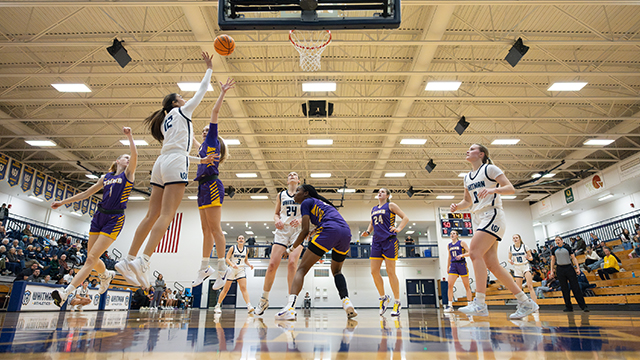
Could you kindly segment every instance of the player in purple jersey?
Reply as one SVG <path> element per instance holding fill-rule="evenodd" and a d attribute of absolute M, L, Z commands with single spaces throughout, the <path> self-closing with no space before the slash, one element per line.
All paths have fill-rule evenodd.
<path fill-rule="evenodd" d="M 217 290 L 226 285 L 223 276 L 227 267 L 225 263 L 225 254 L 226 240 L 221 225 L 222 205 L 225 193 L 223 182 L 218 178 L 219 172 L 218 166 L 227 158 L 228 150 L 224 141 L 218 134 L 218 115 L 226 92 L 234 87 L 235 81 L 228 78 L 225 84 L 220 82 L 221 92 L 212 110 L 210 123 L 202 129 L 203 142 L 199 150 L 199 157 L 204 158 L 211 155 L 219 156 L 220 160 L 209 164 L 199 164 L 196 177 L 194 181 L 198 181 L 198 205 L 203 235 L 203 245 L 201 267 L 197 274 L 196 278 L 192 283 L 192 287 L 198 286 L 206 279 L 213 274 L 214 270 L 209 264 L 209 260 L 215 241 L 216 251 L 218 259 L 217 270 L 217 278 L 212 290 Z"/>
<path fill-rule="evenodd" d="M 83 280 L 89 277 L 92 269 L 96 270 L 101 281 L 99 289 L 100 295 L 108 289 L 109 284 L 115 275 L 114 271 L 107 270 L 100 257 L 115 240 L 122 228 L 125 217 L 124 212 L 135 178 L 135 172 L 137 164 L 137 151 L 130 127 L 124 127 L 123 132 L 128 138 L 131 155 L 123 154 L 111 165 L 108 173 L 100 178 L 96 183 L 86 190 L 80 193 L 61 201 L 56 201 L 51 204 L 52 209 L 56 209 L 63 205 L 84 200 L 104 188 L 102 200 L 99 204 L 91 223 L 87 248 L 87 258 L 84 265 L 66 288 L 62 291 L 56 290 L 51 293 L 56 306 L 62 306 L 72 292 L 81 285 Z"/>
<path fill-rule="evenodd" d="M 396 262 L 398 255 L 399 243 L 396 235 L 408 224 L 409 220 L 397 204 L 390 202 L 390 194 L 388 189 L 382 188 L 378 192 L 377 198 L 380 203 L 371 209 L 371 220 L 366 231 L 362 232 L 363 237 L 369 236 L 373 231 L 373 239 L 371 247 L 370 263 L 372 276 L 376 287 L 379 293 L 380 307 L 379 314 L 382 315 L 386 312 L 390 297 L 385 294 L 383 278 L 379 272 L 384 259 L 389 281 L 394 297 L 394 304 L 391 316 L 399 316 L 401 307 L 400 300 L 400 290 L 399 283 L 396 272 Z M 396 214 L 402 218 L 401 222 L 397 227 L 395 226 Z"/>
<path fill-rule="evenodd" d="M 444 312 L 453 312 L 453 292 L 454 284 L 459 276 L 462 280 L 463 284 L 465 288 L 468 302 L 472 300 L 472 292 L 470 288 L 469 274 L 465 258 L 469 256 L 469 248 L 466 242 L 459 240 L 457 231 L 453 230 L 450 235 L 451 237 L 451 241 L 448 245 L 448 263 L 447 267 L 448 271 L 448 305 L 444 310 Z"/>
<path fill-rule="evenodd" d="M 316 229 L 310 238 L 308 248 L 303 255 L 289 292 L 289 302 L 283 309 L 276 314 L 276 320 L 296 320 L 295 303 L 303 285 L 304 277 L 314 264 L 328 251 L 332 250 L 331 270 L 334 277 L 334 281 L 348 318 L 357 316 L 355 309 L 349 300 L 346 280 L 341 271 L 344 261 L 350 248 L 351 232 L 346 222 L 332 203 L 325 198 L 319 195 L 313 186 L 305 184 L 298 187 L 294 196 L 294 201 L 300 204 L 300 211 L 302 215 L 301 226 L 301 231 L 296 240 L 286 251 L 290 253 L 300 246 L 309 233 L 310 223 L 316 226 Z"/>

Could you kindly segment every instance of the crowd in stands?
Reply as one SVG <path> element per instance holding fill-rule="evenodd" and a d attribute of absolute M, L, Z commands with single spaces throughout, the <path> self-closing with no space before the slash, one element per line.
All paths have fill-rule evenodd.
<path fill-rule="evenodd" d="M 150 311 L 172 309 L 186 309 L 190 305 L 191 296 L 183 291 L 181 290 L 173 290 L 168 287 L 164 287 L 160 288 L 151 286 L 153 287 L 145 288 L 141 287 L 136 290 L 132 298 L 131 309 L 135 310 Z M 153 304 L 155 300 L 157 303 Z"/>

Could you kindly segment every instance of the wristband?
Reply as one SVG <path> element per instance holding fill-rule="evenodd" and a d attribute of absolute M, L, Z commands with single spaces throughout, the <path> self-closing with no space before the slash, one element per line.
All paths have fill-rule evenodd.
<path fill-rule="evenodd" d="M 290 254 L 293 250 L 294 249 L 290 246 L 289 248 L 288 246 L 286 250 L 287 254 Z"/>

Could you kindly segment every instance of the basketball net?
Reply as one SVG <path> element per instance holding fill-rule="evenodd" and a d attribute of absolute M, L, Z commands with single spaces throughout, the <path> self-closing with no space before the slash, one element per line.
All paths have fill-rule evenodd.
<path fill-rule="evenodd" d="M 291 30 L 289 36 L 290 40 L 300 55 L 300 66 L 303 71 L 308 72 L 318 71 L 321 67 L 321 54 L 332 39 L 330 30 L 307 31 L 303 30 Z"/>

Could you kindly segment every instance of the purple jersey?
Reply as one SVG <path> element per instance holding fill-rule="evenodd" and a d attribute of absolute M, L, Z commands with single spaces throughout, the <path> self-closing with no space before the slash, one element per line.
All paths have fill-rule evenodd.
<path fill-rule="evenodd" d="M 214 154 L 220 155 L 220 144 L 218 138 L 218 124 L 211 123 L 209 126 L 209 130 L 206 137 L 204 141 L 201 145 L 199 152 L 199 156 L 203 158 L 208 156 Z M 196 181 L 203 177 L 211 175 L 218 175 L 219 173 L 218 166 L 219 162 L 215 161 L 209 164 L 198 164 L 197 171 L 197 175 L 194 181 Z"/>
<path fill-rule="evenodd" d="M 389 203 L 387 202 L 381 206 L 377 205 L 372 208 L 371 213 L 371 220 L 374 228 L 373 235 L 373 242 L 383 241 L 391 237 L 396 236 L 396 233 L 391 231 L 390 228 L 395 225 L 396 214 L 391 211 L 389 207 Z"/>
<path fill-rule="evenodd" d="M 464 258 L 459 259 L 461 260 L 456 260 L 456 256 L 461 255 L 465 253 L 465 250 L 462 245 L 460 240 L 459 240 L 454 243 L 450 243 L 448 246 L 451 258 L 451 262 L 465 262 Z"/>
<path fill-rule="evenodd" d="M 113 210 L 126 209 L 129 196 L 133 187 L 133 183 L 126 178 L 125 172 L 120 173 L 122 174 L 116 175 L 113 173 L 107 173 L 104 177 L 103 182 L 104 190 L 102 200 L 99 204 L 99 206 L 107 210 Z"/>
<path fill-rule="evenodd" d="M 346 222 L 337 210 L 336 208 L 318 199 L 312 198 L 307 198 L 301 203 L 300 208 L 302 216 L 308 215 L 310 218 L 310 222 L 317 227 L 326 226 L 330 224 L 335 224 L 341 226 L 348 226 Z"/>

